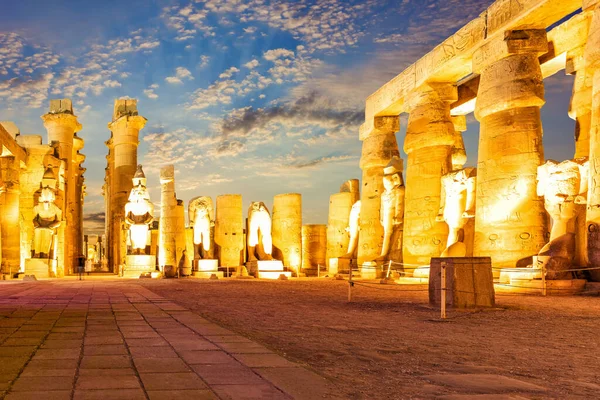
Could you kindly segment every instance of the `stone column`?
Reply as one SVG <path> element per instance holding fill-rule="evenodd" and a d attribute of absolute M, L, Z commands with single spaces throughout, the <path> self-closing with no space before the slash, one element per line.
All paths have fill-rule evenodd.
<path fill-rule="evenodd" d="M 302 272 L 308 276 L 317 276 L 319 267 L 322 274 L 326 272 L 327 229 L 326 225 L 311 224 L 302 226 Z"/>
<path fill-rule="evenodd" d="M 583 11 L 592 13 L 592 18 L 589 35 L 584 54 L 586 72 L 592 76 L 592 92 L 589 161 L 589 181 L 586 218 L 588 251 L 588 258 L 590 267 L 600 267 L 600 0 L 586 0 L 583 5 Z M 593 281 L 600 281 L 600 271 L 595 270 L 590 271 Z"/>
<path fill-rule="evenodd" d="M 178 266 L 183 256 L 183 252 L 186 251 L 186 256 L 189 263 L 190 268 L 194 257 L 193 251 L 192 253 L 187 252 L 187 245 L 185 223 L 185 208 L 183 200 L 178 199 L 176 201 L 174 221 L 175 223 L 174 228 L 175 232 L 176 254 L 177 266 Z"/>
<path fill-rule="evenodd" d="M 590 131 L 591 119 L 592 89 L 593 73 L 585 67 L 584 53 L 584 49 L 580 48 L 567 54 L 567 61 L 565 73 L 576 76 L 573 88 L 569 110 L 569 116 L 576 122 L 575 133 L 575 151 L 574 158 L 588 157 L 590 148 Z"/>
<path fill-rule="evenodd" d="M 301 195 L 296 193 L 275 195 L 273 204 L 272 225 L 273 251 L 272 255 L 274 259 L 282 261 L 285 267 L 289 267 L 296 275 L 300 272 L 302 261 L 302 204 Z"/>
<path fill-rule="evenodd" d="M 326 261 L 328 269 L 329 267 L 329 259 L 342 256 L 347 254 L 350 236 L 349 232 L 345 230 L 349 227 L 349 220 L 351 208 L 354 203 L 354 194 L 351 192 L 340 192 L 330 196 L 327 230 L 327 246 Z"/>
<path fill-rule="evenodd" d="M 109 270 L 112 270 L 113 273 L 117 273 L 119 269 L 113 269 L 114 266 L 119 264 L 113 262 L 112 245 L 113 232 L 112 215 L 113 208 L 112 205 L 112 188 L 114 184 L 113 180 L 114 168 L 114 152 L 113 139 L 111 138 L 105 143 L 108 148 L 108 153 L 106 157 L 107 163 L 105 170 L 105 175 L 104 184 L 102 188 L 103 192 L 105 207 L 105 231 L 106 247 L 105 256 Z"/>
<path fill-rule="evenodd" d="M 73 113 L 71 100 L 68 99 L 50 100 L 50 108 L 49 112 L 41 117 L 48 134 L 48 143 L 56 142 L 58 150 L 58 158 L 65 161 L 65 173 L 64 177 L 65 185 L 65 198 L 63 211 L 65 221 L 64 228 L 65 232 L 64 253 L 64 270 L 66 274 L 72 273 L 78 254 L 76 254 L 77 242 L 72 234 L 74 225 L 79 224 L 74 218 L 73 211 L 76 198 L 77 179 L 74 173 L 73 160 L 73 151 L 74 136 L 82 127 Z"/>
<path fill-rule="evenodd" d="M 74 134 L 73 146 L 72 165 L 74 188 L 68 201 L 67 207 L 70 211 L 73 219 L 73 223 L 71 228 L 68 232 L 69 237 L 67 240 L 73 244 L 73 263 L 78 255 L 84 254 L 83 239 L 83 207 L 84 185 L 84 179 L 83 174 L 85 171 L 81 164 L 85 161 L 85 156 L 79 152 L 84 148 L 84 140 Z"/>
<path fill-rule="evenodd" d="M 542 30 L 507 31 L 504 38 L 488 43 L 476 51 L 473 58 L 473 71 L 481 75 L 475 115 L 480 122 L 480 132 L 478 160 L 474 256 L 490 256 L 495 268 L 525 266 L 531 263 L 531 256 L 536 255 L 546 241 L 547 226 L 543 199 L 536 194 L 537 167 L 543 163 L 542 128 L 539 109 L 544 105 L 544 90 L 542 74 L 538 57 L 547 51 L 546 31 Z"/>
<path fill-rule="evenodd" d="M 409 117 L 406 136 L 404 143 L 404 149 L 408 156 L 407 160 L 403 249 L 403 261 L 411 268 L 417 265 L 429 265 L 431 257 L 438 257 L 444 249 L 447 241 L 448 231 L 448 224 L 435 220 L 439 210 L 442 190 L 441 177 L 452 170 L 453 150 L 457 141 L 457 135 L 450 112 L 450 104 L 457 100 L 457 90 L 454 85 L 445 83 L 424 85 L 412 92 L 406 100 L 409 112 Z M 460 155 L 459 147 L 456 154 Z"/>
<path fill-rule="evenodd" d="M 19 195 L 20 197 L 19 162 L 15 157 L 7 156 L 9 157 L 0 157 L 0 172 L 1 176 L 0 187 L 0 218 L 1 268 L 3 273 L 17 273 L 20 269 L 20 236 L 18 233 L 20 230 Z"/>
<path fill-rule="evenodd" d="M 361 209 L 360 214 L 358 253 L 357 257 L 359 266 L 372 261 L 379 257 L 383 243 L 384 230 L 380 222 L 381 195 L 383 191 L 383 169 L 394 156 L 399 156 L 398 146 L 395 134 L 400 129 L 398 116 L 390 117 L 375 117 L 374 128 L 368 132 L 361 129 L 360 138 L 363 142 L 360 163 L 362 171 Z M 361 276 L 368 278 L 376 278 L 376 270 L 372 267 L 361 269 Z"/>
<path fill-rule="evenodd" d="M 161 210 L 159 226 L 159 266 L 166 274 L 170 271 L 170 275 L 174 272 L 177 265 L 177 245 L 176 241 L 177 225 L 177 201 L 175 193 L 174 174 L 174 165 L 168 165 L 160 169 L 161 199 Z"/>
<path fill-rule="evenodd" d="M 340 187 L 340 193 L 344 193 L 346 192 L 351 193 L 352 204 L 353 204 L 357 201 L 360 200 L 360 181 L 357 179 L 350 179 L 342 184 Z"/>
<path fill-rule="evenodd" d="M 244 237 L 243 233 L 244 229 L 242 202 L 242 196 L 235 194 L 217 196 L 216 201 L 215 230 L 214 238 L 217 256 L 221 267 L 238 267 L 243 264 Z"/>
<path fill-rule="evenodd" d="M 112 240 L 109 244 L 112 257 L 113 271 L 118 271 L 119 264 L 125 264 L 125 254 L 124 247 L 125 239 L 123 226 L 124 216 L 124 208 L 132 187 L 132 180 L 137 168 L 137 149 L 139 142 L 139 132 L 145 125 L 147 121 L 144 117 L 138 115 L 137 106 L 137 100 L 129 99 L 125 100 L 115 100 L 113 119 L 108 126 L 112 133 L 112 151 L 113 168 L 111 179 L 111 232 Z"/>

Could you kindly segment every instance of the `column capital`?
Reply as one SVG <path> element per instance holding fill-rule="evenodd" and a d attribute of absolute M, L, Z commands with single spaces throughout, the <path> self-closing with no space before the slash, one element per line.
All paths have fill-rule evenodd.
<path fill-rule="evenodd" d="M 63 125 L 68 127 L 75 132 L 81 131 L 82 126 L 77 119 L 75 115 L 68 113 L 48 113 L 40 117 L 42 118 L 45 129 L 50 129 L 57 125 Z"/>
<path fill-rule="evenodd" d="M 453 123 L 454 127 L 457 132 L 465 132 L 467 129 L 467 123 L 466 116 L 464 115 L 460 115 L 458 116 L 451 116 L 451 119 Z"/>
<path fill-rule="evenodd" d="M 373 118 L 372 124 L 365 123 L 360 126 L 359 133 L 359 138 L 362 142 L 369 137 L 379 135 L 392 134 L 398 132 L 400 129 L 400 120 L 399 116 L 381 116 Z"/>
<path fill-rule="evenodd" d="M 143 129 L 147 121 L 147 119 L 143 117 L 138 115 L 132 116 L 125 115 L 107 124 L 109 129 L 114 132 L 114 131 L 129 127 L 135 129 L 139 130 Z"/>
<path fill-rule="evenodd" d="M 455 103 L 458 99 L 458 90 L 456 85 L 452 83 L 436 82 L 430 82 L 422 85 L 409 92 L 405 99 L 405 105 L 409 113 L 415 108 L 424 103 L 432 101 L 439 101 L 449 103 Z"/>
<path fill-rule="evenodd" d="M 486 43 L 474 52 L 472 61 L 473 63 L 473 72 L 479 74 L 486 68 L 492 64 L 504 58 L 518 54 L 536 54 L 539 56 L 548 52 L 548 43 L 546 30 L 540 29 L 531 29 L 529 30 L 512 30 L 506 31 L 503 38 L 499 37 Z"/>

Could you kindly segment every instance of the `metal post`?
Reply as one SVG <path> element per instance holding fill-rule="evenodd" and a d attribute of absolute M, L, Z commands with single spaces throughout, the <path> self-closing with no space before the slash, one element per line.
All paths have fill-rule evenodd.
<path fill-rule="evenodd" d="M 348 285 L 349 283 L 348 290 L 348 302 L 351 302 L 352 300 L 352 289 L 353 285 L 352 276 L 353 274 L 352 269 L 352 265 L 350 262 L 349 271 L 349 278 Z"/>
<path fill-rule="evenodd" d="M 446 319 L 446 263 L 442 261 L 441 266 L 441 319 Z"/>
<path fill-rule="evenodd" d="M 392 260 L 390 260 L 388 266 L 386 277 L 386 279 L 389 279 L 390 272 L 391 270 Z"/>
<path fill-rule="evenodd" d="M 544 264 L 542 264 L 541 272 L 542 288 L 542 295 L 545 296 L 547 295 L 546 282 L 546 268 Z"/>

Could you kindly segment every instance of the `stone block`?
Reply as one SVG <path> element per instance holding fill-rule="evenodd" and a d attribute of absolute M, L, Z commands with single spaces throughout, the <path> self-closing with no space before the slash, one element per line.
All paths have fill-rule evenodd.
<path fill-rule="evenodd" d="M 156 270 L 156 260 L 155 256 L 151 255 L 126 255 L 126 264 L 123 275 L 124 277 L 133 278 L 137 278 L 143 274 L 150 273 L 150 274 Z"/>
<path fill-rule="evenodd" d="M 429 286 L 429 294 L 430 304 L 435 305 L 439 305 L 441 301 L 441 272 L 442 262 L 446 264 L 446 304 L 451 307 L 460 308 L 485 307 L 491 307 L 495 305 L 495 293 L 494 291 L 491 258 L 487 257 L 450 257 L 446 258 L 431 258 Z"/>
<path fill-rule="evenodd" d="M 46 259 L 35 258 L 25 259 L 25 272 L 26 276 L 31 275 L 35 276 L 35 278 L 40 279 L 48 278 L 52 277 L 52 260 Z"/>

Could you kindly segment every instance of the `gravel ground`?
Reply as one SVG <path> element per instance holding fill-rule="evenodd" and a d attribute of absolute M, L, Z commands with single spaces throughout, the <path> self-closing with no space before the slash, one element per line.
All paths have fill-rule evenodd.
<path fill-rule="evenodd" d="M 301 363 L 330 380 L 336 389 L 332 397 L 348 399 L 369 399 L 442 398 L 451 399 L 582 398 L 600 398 L 600 297 L 549 297 L 498 295 L 496 309 L 473 311 L 449 311 L 449 320 L 439 321 L 439 310 L 428 306 L 427 291 L 413 291 L 424 287 L 385 285 L 356 286 L 352 303 L 347 302 L 348 282 L 325 279 L 305 279 L 284 281 L 171 279 L 167 280 L 139 280 L 140 284 L 160 295 L 171 299 L 226 327 L 261 343 L 289 359 Z"/>

